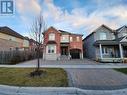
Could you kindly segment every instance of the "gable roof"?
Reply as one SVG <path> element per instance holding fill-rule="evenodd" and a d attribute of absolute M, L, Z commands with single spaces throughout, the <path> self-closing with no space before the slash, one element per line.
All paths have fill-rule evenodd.
<path fill-rule="evenodd" d="M 60 31 L 59 31 L 55 28 L 52 26 L 51 26 L 43 32 L 44 35 L 46 31 L 47 32 L 49 29 L 53 29 L 59 32 L 60 34 Z"/>
<path fill-rule="evenodd" d="M 112 32 L 113 32 L 113 30 L 107 26 L 103 24 L 95 30 L 93 31 L 95 32 L 102 27 L 106 28 L 107 29 Z"/>
<path fill-rule="evenodd" d="M 114 32 L 114 30 L 113 30 L 107 26 L 103 24 L 100 26 L 87 36 L 83 39 L 83 41 L 92 35 L 99 29 L 102 27 L 103 27 L 111 31 L 112 32 Z"/>
<path fill-rule="evenodd" d="M 121 32 L 124 28 L 127 28 L 127 26 L 125 25 L 117 29 L 116 30 L 117 33 Z"/>
<path fill-rule="evenodd" d="M 2 33 L 6 34 L 19 38 L 24 39 L 24 36 L 21 35 L 13 30 L 6 26 L 4 27 L 0 27 L 0 33 Z"/>
<path fill-rule="evenodd" d="M 43 34 L 47 31 L 49 31 L 47 30 L 51 28 L 57 31 L 62 34 L 68 34 L 77 35 L 84 36 L 81 34 L 72 33 L 62 30 L 58 30 L 52 26 L 48 28 Z"/>

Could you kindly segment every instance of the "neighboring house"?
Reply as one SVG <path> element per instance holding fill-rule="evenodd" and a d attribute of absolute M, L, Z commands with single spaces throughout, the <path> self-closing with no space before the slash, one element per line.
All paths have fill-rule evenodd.
<path fill-rule="evenodd" d="M 22 50 L 29 50 L 30 48 L 30 42 L 28 37 L 24 37 L 23 41 L 23 45 Z"/>
<path fill-rule="evenodd" d="M 13 30 L 8 27 L 4 26 L 6 27 L 0 27 L 0 51 L 4 51 L 17 50 L 24 50 L 24 49 L 29 47 L 29 41 L 23 36 Z"/>
<path fill-rule="evenodd" d="M 116 30 L 113 30 L 108 27 L 104 25 L 101 26 L 94 31 L 84 39 L 83 40 L 83 44 L 85 57 L 87 57 L 91 59 L 103 62 L 122 62 L 126 57 L 127 59 L 127 27 L 125 26 L 122 27 Z"/>
<path fill-rule="evenodd" d="M 31 51 L 35 51 L 35 50 L 37 46 L 36 45 L 36 41 L 32 39 L 29 39 L 29 48 Z"/>
<path fill-rule="evenodd" d="M 75 59 L 82 59 L 83 57 L 83 52 L 82 39 L 82 35 L 78 34 L 75 34 L 60 30 L 58 30 L 52 27 L 51 26 L 48 30 L 43 33 L 44 37 L 43 48 L 43 58 L 46 60 L 55 60 L 70 59 L 70 58 Z"/>

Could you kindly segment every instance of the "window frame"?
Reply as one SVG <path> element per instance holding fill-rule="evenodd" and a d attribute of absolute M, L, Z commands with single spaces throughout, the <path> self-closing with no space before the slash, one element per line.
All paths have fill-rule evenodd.
<path fill-rule="evenodd" d="M 46 47 L 47 51 L 45 51 L 49 54 L 55 54 L 56 52 L 56 45 L 47 45 L 47 49 Z"/>
<path fill-rule="evenodd" d="M 80 42 L 80 37 L 78 35 L 76 38 L 77 43 L 78 42 Z"/>
<path fill-rule="evenodd" d="M 99 33 L 100 37 L 100 40 L 106 40 L 107 38 L 106 32 L 101 32 Z M 106 35 L 103 35 L 104 34 Z M 105 37 L 104 38 L 104 36 L 105 36 Z"/>
<path fill-rule="evenodd" d="M 73 37 L 71 35 L 70 37 L 70 42 L 74 41 L 73 40 Z"/>
<path fill-rule="evenodd" d="M 55 39 L 55 33 L 50 33 L 48 36 L 48 37 L 50 41 L 54 41 Z"/>
<path fill-rule="evenodd" d="M 107 55 L 105 54 L 110 54 L 108 52 L 108 48 L 106 47 L 102 47 L 102 54 Z"/>

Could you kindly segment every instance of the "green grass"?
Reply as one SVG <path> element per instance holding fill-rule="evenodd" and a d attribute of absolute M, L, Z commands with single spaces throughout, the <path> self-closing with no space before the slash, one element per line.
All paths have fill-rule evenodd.
<path fill-rule="evenodd" d="M 40 69 L 43 70 L 47 73 L 43 75 L 45 76 L 37 77 L 31 77 L 29 76 L 30 72 L 34 71 L 34 69 L 30 68 L 29 69 L 25 68 L 0 68 L 0 84 L 8 85 L 19 86 L 27 86 L 42 87 L 64 87 L 68 86 L 68 81 L 66 72 L 62 69 L 52 68 L 48 69 L 50 68 Z"/>
<path fill-rule="evenodd" d="M 113 69 L 120 72 L 121 72 L 125 74 L 127 74 L 127 68 L 120 68 L 118 69 Z"/>

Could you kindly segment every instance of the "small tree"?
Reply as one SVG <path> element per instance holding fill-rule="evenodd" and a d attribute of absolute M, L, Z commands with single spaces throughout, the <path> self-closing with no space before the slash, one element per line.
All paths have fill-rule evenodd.
<path fill-rule="evenodd" d="M 40 12 L 40 14 L 34 21 L 31 28 L 31 34 L 33 35 L 31 35 L 34 39 L 36 42 L 36 47 L 37 61 L 37 67 L 35 71 L 38 72 L 39 72 L 40 66 L 40 52 L 41 46 L 43 39 L 43 32 L 46 31 L 46 27 L 44 19 L 42 14 Z"/>

